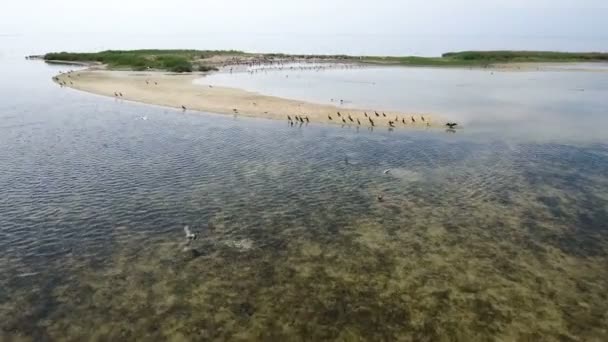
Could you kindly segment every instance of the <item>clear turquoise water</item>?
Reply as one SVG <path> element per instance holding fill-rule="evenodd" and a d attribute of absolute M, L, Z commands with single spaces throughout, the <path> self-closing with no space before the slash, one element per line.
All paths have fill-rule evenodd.
<path fill-rule="evenodd" d="M 448 108 L 466 127 L 453 135 L 440 130 L 367 131 L 314 124 L 293 129 L 283 122 L 194 113 L 118 101 L 54 86 L 49 77 L 62 68 L 7 58 L 0 67 L 0 258 L 0 340 L 355 340 L 566 340 L 606 340 L 608 315 L 608 146 L 602 130 L 606 123 L 605 76 L 588 73 L 493 74 L 463 71 L 371 69 L 317 74 L 286 84 L 270 75 L 257 78 L 218 76 L 228 83 L 238 81 L 243 87 L 326 101 L 329 91 L 350 101 L 347 105 L 372 104 L 408 109 L 410 104 L 436 110 Z M 190 252 L 183 252 L 184 224 L 201 234 Z M 375 79 L 375 88 L 347 80 Z M 301 92 L 294 88 L 304 81 L 315 83 Z M 567 90 L 573 85 L 586 87 L 584 92 Z"/>

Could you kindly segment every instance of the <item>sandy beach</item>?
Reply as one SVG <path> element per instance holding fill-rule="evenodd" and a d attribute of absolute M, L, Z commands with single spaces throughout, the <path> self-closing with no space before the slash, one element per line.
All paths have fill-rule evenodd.
<path fill-rule="evenodd" d="M 172 107 L 180 109 L 184 106 L 189 110 L 266 118 L 286 121 L 289 115 L 292 119 L 296 116 L 309 119 L 311 123 L 323 123 L 358 126 L 370 127 L 372 124 L 366 114 L 372 118 L 375 127 L 389 127 L 389 121 L 399 120 L 393 124 L 395 128 L 414 127 L 422 128 L 442 126 L 444 123 L 437 116 L 425 113 L 409 113 L 390 111 L 380 108 L 369 108 L 355 109 L 288 99 L 265 95 L 234 88 L 217 87 L 209 85 L 192 83 L 197 79 L 204 78 L 203 74 L 198 73 L 184 74 L 176 74 L 159 71 L 136 72 L 87 69 L 58 75 L 53 80 L 63 86 L 96 94 L 119 98 L 137 102 Z M 380 113 L 378 118 L 373 111 Z M 339 111 L 341 116 L 336 115 Z"/>

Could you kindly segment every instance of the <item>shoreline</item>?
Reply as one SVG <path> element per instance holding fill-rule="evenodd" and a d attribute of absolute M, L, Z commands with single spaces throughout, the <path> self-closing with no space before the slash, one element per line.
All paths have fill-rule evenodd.
<path fill-rule="evenodd" d="M 165 71 L 122 71 L 91 68 L 60 74 L 52 78 L 54 82 L 63 86 L 95 94 L 147 104 L 164 106 L 180 109 L 184 106 L 189 110 L 230 115 L 238 115 L 286 121 L 288 116 L 293 119 L 297 116 L 312 123 L 317 123 L 372 127 L 370 120 L 365 114 L 371 117 L 375 127 L 390 127 L 389 121 L 399 120 L 394 123 L 394 128 L 411 128 L 444 127 L 438 116 L 427 113 L 407 113 L 381 109 L 349 108 L 271 96 L 236 88 L 219 87 L 194 83 L 195 80 L 203 77 L 209 73 L 169 73 Z M 380 114 L 379 118 L 374 114 L 375 110 Z M 339 111 L 341 116 L 336 115 Z"/>

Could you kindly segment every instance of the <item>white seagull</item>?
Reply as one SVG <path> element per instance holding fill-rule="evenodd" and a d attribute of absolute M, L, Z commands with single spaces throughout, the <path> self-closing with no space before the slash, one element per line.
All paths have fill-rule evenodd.
<path fill-rule="evenodd" d="M 198 235 L 192 232 L 187 224 L 185 227 L 184 225 L 184 230 L 186 237 L 187 241 L 187 245 L 189 245 L 192 241 L 197 239 Z"/>
<path fill-rule="evenodd" d="M 183 244 L 183 251 L 186 252 L 191 251 L 191 245 L 193 241 L 197 239 L 198 235 L 190 230 L 189 226 L 185 225 L 187 226 L 184 226 L 184 232 L 186 236 L 186 240 Z"/>

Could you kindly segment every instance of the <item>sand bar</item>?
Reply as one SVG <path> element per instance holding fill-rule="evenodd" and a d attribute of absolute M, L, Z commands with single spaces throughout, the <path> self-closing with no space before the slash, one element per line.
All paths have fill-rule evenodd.
<path fill-rule="evenodd" d="M 393 124 L 397 128 L 415 128 L 438 127 L 445 123 L 435 116 L 424 113 L 408 113 L 384 110 L 380 108 L 374 109 L 355 109 L 275 97 L 234 88 L 216 87 L 192 82 L 205 76 L 199 73 L 175 74 L 159 71 L 148 71 L 142 72 L 86 69 L 58 75 L 53 80 L 64 86 L 96 94 L 114 97 L 118 94 L 121 99 L 181 109 L 183 105 L 189 110 L 275 119 L 287 121 L 288 114 L 292 119 L 296 116 L 308 117 L 311 123 L 325 123 L 357 126 L 368 127 L 372 125 L 365 113 L 372 118 L 375 127 L 389 127 L 389 121 L 399 120 Z M 373 112 L 378 110 L 379 118 Z M 341 112 L 340 118 L 336 112 Z"/>

